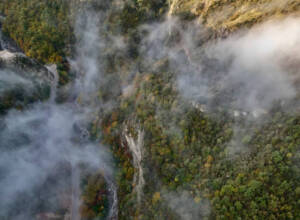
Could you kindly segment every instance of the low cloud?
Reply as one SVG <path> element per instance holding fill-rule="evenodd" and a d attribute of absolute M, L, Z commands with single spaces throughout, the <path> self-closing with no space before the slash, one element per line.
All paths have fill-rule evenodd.
<path fill-rule="evenodd" d="M 173 18 L 167 18 L 165 22 L 142 26 L 141 30 L 149 34 L 143 39 L 140 53 L 144 58 L 144 65 L 151 67 L 150 63 L 168 57 L 170 70 L 177 73 L 177 84 L 181 95 L 188 100 L 206 105 L 214 109 L 222 107 L 251 112 L 265 112 L 271 109 L 276 102 L 293 100 L 297 95 L 297 87 L 295 83 L 299 80 L 299 47 L 300 35 L 299 18 L 288 18 L 282 21 L 271 21 L 255 27 L 249 30 L 237 33 L 225 39 L 212 39 L 209 31 L 195 22 L 185 23 Z"/>
<path fill-rule="evenodd" d="M 28 91 L 33 88 L 33 82 L 9 70 L 0 70 L 0 94 L 2 94 L 6 92 L 14 89 L 21 88 Z"/>
<path fill-rule="evenodd" d="M 202 56 L 206 59 L 199 57 L 199 69 L 193 74 L 181 74 L 178 79 L 178 85 L 184 97 L 196 101 L 207 101 L 211 104 L 228 106 L 250 112 L 257 111 L 268 111 L 276 101 L 291 100 L 297 96 L 297 89 L 294 82 L 299 78 L 299 68 L 284 64 L 288 63 L 295 63 L 299 58 L 299 46 L 300 34 L 299 19 L 294 18 L 290 18 L 283 21 L 265 23 L 248 31 L 234 35 L 226 39 L 219 40 L 206 45 Z"/>
<path fill-rule="evenodd" d="M 208 217 L 210 213 L 210 205 L 208 200 L 204 199 L 197 201 L 191 197 L 187 191 L 182 191 L 184 192 L 178 193 L 172 192 L 164 194 L 163 197 L 167 203 L 170 208 L 177 214 L 180 216 L 180 219 L 185 220 L 200 220 L 205 218 L 203 217 Z"/>
<path fill-rule="evenodd" d="M 29 110 L 23 112 L 15 111 L 11 111 L 1 122 L 0 147 L 1 145 L 0 166 L 1 184 L 0 192 L 3 199 L 0 202 L 0 216 L 9 216 L 21 219 L 31 219 L 35 211 L 51 211 L 54 207 L 58 208 L 59 204 L 54 204 L 62 197 L 56 192 L 62 192 L 67 193 L 70 186 L 70 180 L 68 177 L 70 170 L 81 165 L 88 167 L 92 170 L 100 170 L 107 177 L 111 178 L 113 171 L 111 167 L 110 155 L 102 148 L 89 142 L 84 129 L 85 125 L 85 117 L 83 112 L 74 112 L 71 105 L 66 105 L 60 106 L 47 104 L 36 105 Z M 47 207 L 47 210 L 43 210 L 41 201 L 38 202 L 39 199 L 46 201 L 53 199 L 53 207 Z M 25 204 L 21 204 L 15 212 L 15 206 L 20 198 L 23 198 Z M 46 196 L 45 189 L 47 192 L 52 191 L 54 198 L 43 197 L 43 191 Z M 60 175 L 63 169 L 67 170 L 63 176 Z M 53 184 L 49 183 L 49 178 L 52 178 Z M 42 188 L 47 185 L 46 189 Z"/>

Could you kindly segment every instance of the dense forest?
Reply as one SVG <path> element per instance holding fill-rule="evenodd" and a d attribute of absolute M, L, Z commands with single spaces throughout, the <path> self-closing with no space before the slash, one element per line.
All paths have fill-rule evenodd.
<path fill-rule="evenodd" d="M 5 18 L 1 24 L 3 34 L 12 39 L 25 54 L 41 64 L 56 64 L 59 75 L 60 94 L 68 89 L 68 85 L 76 82 L 70 63 L 76 59 L 76 45 L 86 31 L 90 41 L 94 40 L 83 56 L 88 67 L 97 63 L 99 81 L 95 80 L 97 91 L 82 90 L 76 99 L 79 105 L 101 106 L 95 111 L 89 112 L 88 129 L 91 141 L 101 144 L 113 155 L 114 167 L 114 178 L 117 186 L 118 208 L 118 219 L 263 219 L 300 219 L 300 148 L 299 75 L 299 47 L 295 42 L 299 42 L 299 19 L 300 5 L 299 1 L 251 0 L 246 1 L 162 0 L 95 1 L 57 0 L 3 0 L 0 4 L 0 12 Z M 106 219 L 109 215 L 109 186 L 100 171 L 83 175 L 81 182 L 81 219 Z M 76 16 L 86 9 L 92 11 L 91 17 L 99 16 L 93 30 L 76 27 Z M 281 32 L 294 36 L 286 39 L 297 49 L 286 48 L 290 45 L 281 43 L 284 36 L 274 36 Z M 260 48 L 277 46 L 278 41 L 278 48 L 268 61 L 269 53 Z M 280 73 L 293 74 L 293 83 L 288 84 Z M 277 28 L 272 21 L 279 23 L 279 33 L 263 23 L 270 22 Z M 274 63 L 282 55 L 279 69 Z M 256 115 L 256 107 L 265 112 Z M 291 23 L 291 32 L 284 32 Z M 88 58 L 96 53 L 92 63 Z M 239 57 L 245 58 L 248 63 L 241 62 Z M 290 18 L 296 20 L 288 20 L 281 25 L 281 21 Z M 273 41 L 267 41 L 269 32 Z M 243 52 L 236 53 L 235 46 Z M 277 74 L 268 77 L 270 72 Z"/>
<path fill-rule="evenodd" d="M 60 75 L 60 82 L 63 84 L 67 82 L 68 78 L 67 70 L 68 71 L 65 59 L 70 53 L 70 45 L 74 39 L 72 32 L 72 28 L 70 24 L 69 9 L 68 2 L 63 0 L 47 1 L 16 1 L 6 0 L 0 4 L 0 12 L 6 16 L 5 22 L 3 24 L 3 32 L 11 37 L 25 53 L 28 56 L 38 60 L 43 63 L 56 63 L 59 65 Z"/>

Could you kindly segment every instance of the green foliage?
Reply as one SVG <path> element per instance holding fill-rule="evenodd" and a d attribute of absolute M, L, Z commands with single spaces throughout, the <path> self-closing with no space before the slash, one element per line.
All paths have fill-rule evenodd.
<path fill-rule="evenodd" d="M 47 99 L 50 95 L 50 86 L 48 85 L 34 85 L 36 86 L 33 91 L 30 92 L 25 88 L 21 86 L 8 91 L 2 93 L 0 97 L 0 115 L 6 113 L 9 109 L 14 108 L 21 110 L 26 106 L 33 103 L 37 101 L 42 101 Z"/>
<path fill-rule="evenodd" d="M 74 40 L 69 15 L 68 17 L 69 6 L 67 1 L 63 0 L 42 1 L 38 0 L 5 0 L 0 2 L 0 11 L 7 16 L 3 24 L 3 32 L 11 37 L 19 46 L 23 50 L 27 56 L 34 58 L 43 63 L 58 63 L 62 65 L 59 71 L 61 77 L 60 82 L 62 85 L 68 81 L 67 71 L 68 73 L 68 65 L 64 62 L 64 58 L 68 53 L 67 49 Z"/>
<path fill-rule="evenodd" d="M 83 184 L 82 202 L 81 209 L 81 217 L 85 220 L 95 219 L 95 218 L 99 219 L 103 219 L 107 216 L 108 206 L 108 193 L 106 183 L 104 178 L 100 175 L 89 175 L 85 177 L 85 184 Z"/>
<path fill-rule="evenodd" d="M 139 71 L 132 80 L 133 92 L 124 98 L 114 86 L 120 84 L 121 76 L 115 75 L 114 70 L 119 69 L 124 74 L 132 75 L 132 69 L 127 66 L 132 61 L 139 62 L 139 43 L 141 39 L 137 30 L 141 24 L 158 20 L 162 18 L 167 9 L 167 1 L 155 1 L 138 0 L 127 1 L 120 11 L 116 10 L 110 18 L 111 28 L 120 29 L 129 43 L 128 56 L 109 54 L 109 79 L 99 93 L 99 99 L 109 101 L 113 93 L 116 101 L 114 106 L 111 110 L 100 115 L 91 127 L 93 139 L 97 140 L 101 137 L 102 142 L 111 147 L 117 164 L 116 180 L 118 184 L 119 219 L 179 219 L 175 211 L 170 209 L 167 199 L 163 196 L 165 192 L 174 191 L 178 192 L 187 191 L 194 200 L 209 199 L 211 207 L 209 219 L 300 219 L 300 169 L 299 165 L 300 127 L 300 116 L 283 113 L 276 109 L 271 113 L 269 121 L 263 124 L 253 122 L 245 123 L 234 120 L 226 110 L 210 113 L 201 111 L 180 97 L 176 88 L 176 73 L 169 71 L 167 58 L 160 60 L 159 68 L 155 68 L 158 63 L 148 63 L 153 69 L 144 70 L 135 65 Z M 37 0 L 5 0 L 0 5 L 0 11 L 7 15 L 3 30 L 12 37 L 27 54 L 43 62 L 59 62 L 58 69 L 63 82 L 67 81 L 67 64 L 62 61 L 66 53 L 66 45 L 72 41 L 71 31 L 66 13 L 68 6 L 64 0 L 43 1 Z M 141 204 L 138 206 L 133 189 L 133 179 L 135 172 L 131 155 L 123 136 L 124 124 L 137 124 L 145 131 L 143 167 L 146 183 Z M 83 211 L 85 218 L 104 217 L 107 203 L 105 181 L 99 177 L 89 177 L 83 195 Z M 214 12 L 223 5 L 234 5 L 233 9 L 241 7 L 240 1 L 231 1 L 212 1 L 203 15 L 204 22 L 217 21 Z M 241 24 L 256 22 L 260 18 L 260 14 L 240 16 L 228 13 L 228 27 L 236 28 Z M 233 155 L 229 153 L 228 147 L 238 148 L 244 146 L 248 151 Z M 242 129 L 246 135 L 235 141 L 235 127 Z M 183 5 L 182 10 L 189 10 L 191 5 Z M 194 12 L 204 11 L 201 4 Z M 218 27 L 223 27 L 225 23 L 217 23 Z M 246 5 L 256 3 L 248 0 Z"/>
<path fill-rule="evenodd" d="M 170 0 L 170 13 L 181 17 L 184 19 L 195 18 L 200 18 L 207 27 L 211 28 L 218 33 L 222 35 L 226 35 L 230 32 L 236 31 L 241 28 L 250 27 L 260 22 L 272 19 L 277 19 L 294 13 L 298 13 L 300 8 L 299 0 L 288 0 L 280 2 L 280 3 L 276 0 L 212 0 L 208 1 L 204 0 Z"/>
<path fill-rule="evenodd" d="M 123 33 L 129 33 L 133 31 L 136 31 L 136 29 L 139 25 L 161 19 L 166 12 L 168 8 L 167 0 L 156 0 L 152 1 L 142 0 L 136 0 L 132 1 L 129 1 L 125 3 L 124 7 L 120 13 L 119 16 L 117 16 L 121 23 L 121 26 Z"/>
<path fill-rule="evenodd" d="M 162 188 L 169 191 L 178 191 L 187 190 L 196 198 L 201 195 L 211 201 L 212 210 L 209 216 L 214 219 L 299 219 L 299 206 L 298 199 L 295 199 L 295 195 L 299 195 L 299 166 L 295 163 L 297 150 L 299 150 L 300 138 L 299 116 L 290 116 L 275 110 L 269 118 L 274 118 L 262 126 L 254 122 L 246 123 L 236 121 L 225 112 L 220 112 L 213 114 L 205 113 L 194 108 L 179 97 L 175 88 L 174 74 L 162 71 L 158 73 L 136 75 L 136 93 L 127 99 L 123 99 L 119 109 L 115 109 L 114 114 L 118 111 L 120 115 L 114 124 L 115 129 L 113 133 L 122 136 L 122 124 L 129 118 L 133 118 L 141 124 L 146 134 L 144 142 L 146 151 L 144 161 L 144 172 L 147 185 L 145 188 L 142 206 L 137 213 L 133 196 L 130 190 L 132 182 L 126 177 L 126 173 L 133 177 L 132 169 L 122 169 L 123 175 L 117 181 L 128 193 L 121 192 L 121 217 L 132 216 L 152 219 L 156 216 L 163 216 L 164 220 L 169 213 L 169 219 L 175 219 L 174 210 L 167 211 L 165 206 L 168 202 L 162 197 L 158 199 L 158 193 Z M 235 144 L 230 141 L 235 137 L 233 127 L 237 125 L 241 129 L 249 132 Z M 228 155 L 227 146 L 240 147 L 239 145 L 245 146 L 249 151 L 236 155 Z M 127 154 L 129 158 L 120 162 L 122 167 L 127 167 L 131 160 L 131 156 Z M 114 150 L 121 151 L 122 145 L 116 144 Z"/>

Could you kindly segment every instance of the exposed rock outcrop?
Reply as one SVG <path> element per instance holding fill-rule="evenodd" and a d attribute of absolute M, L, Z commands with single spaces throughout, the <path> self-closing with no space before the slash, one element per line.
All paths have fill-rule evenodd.
<path fill-rule="evenodd" d="M 33 102 L 46 99 L 50 97 L 50 92 L 52 85 L 55 80 L 54 74 L 50 72 L 47 68 L 33 60 L 27 57 L 22 53 L 18 52 L 14 52 L 7 50 L 2 50 L 0 53 L 0 83 L 1 87 L 0 92 L 0 113 L 5 113 L 9 109 L 13 107 L 18 108 L 22 108 L 26 105 Z"/>
<path fill-rule="evenodd" d="M 299 13 L 300 5 L 299 1 L 295 0 L 285 0 L 287 1 L 275 0 L 268 1 L 262 0 L 255 0 L 245 1 L 239 0 L 235 1 L 205 0 L 169 0 L 170 7 L 169 12 L 169 16 L 176 15 L 187 17 L 197 18 L 208 27 L 216 31 L 221 35 L 226 35 L 230 32 L 265 21 L 272 18 L 285 17 L 283 16 Z"/>

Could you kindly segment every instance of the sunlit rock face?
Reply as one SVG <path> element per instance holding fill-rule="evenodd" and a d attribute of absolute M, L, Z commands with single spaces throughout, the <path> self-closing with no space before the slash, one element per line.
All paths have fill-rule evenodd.
<path fill-rule="evenodd" d="M 278 0 L 268 1 L 263 0 L 249 1 L 235 0 L 237 1 L 223 1 L 213 0 L 209 1 L 205 0 L 169 0 L 170 5 L 168 15 L 171 16 L 178 16 L 194 18 L 198 20 L 206 26 L 216 31 L 222 36 L 226 36 L 230 33 L 246 27 L 250 27 L 260 22 L 292 14 L 299 14 L 299 5 L 297 0 L 290 0 L 282 1 Z"/>
<path fill-rule="evenodd" d="M 11 52 L 7 50 L 4 50 L 0 51 L 0 58 L 3 62 L 8 61 L 12 61 L 16 56 L 16 54 Z"/>

